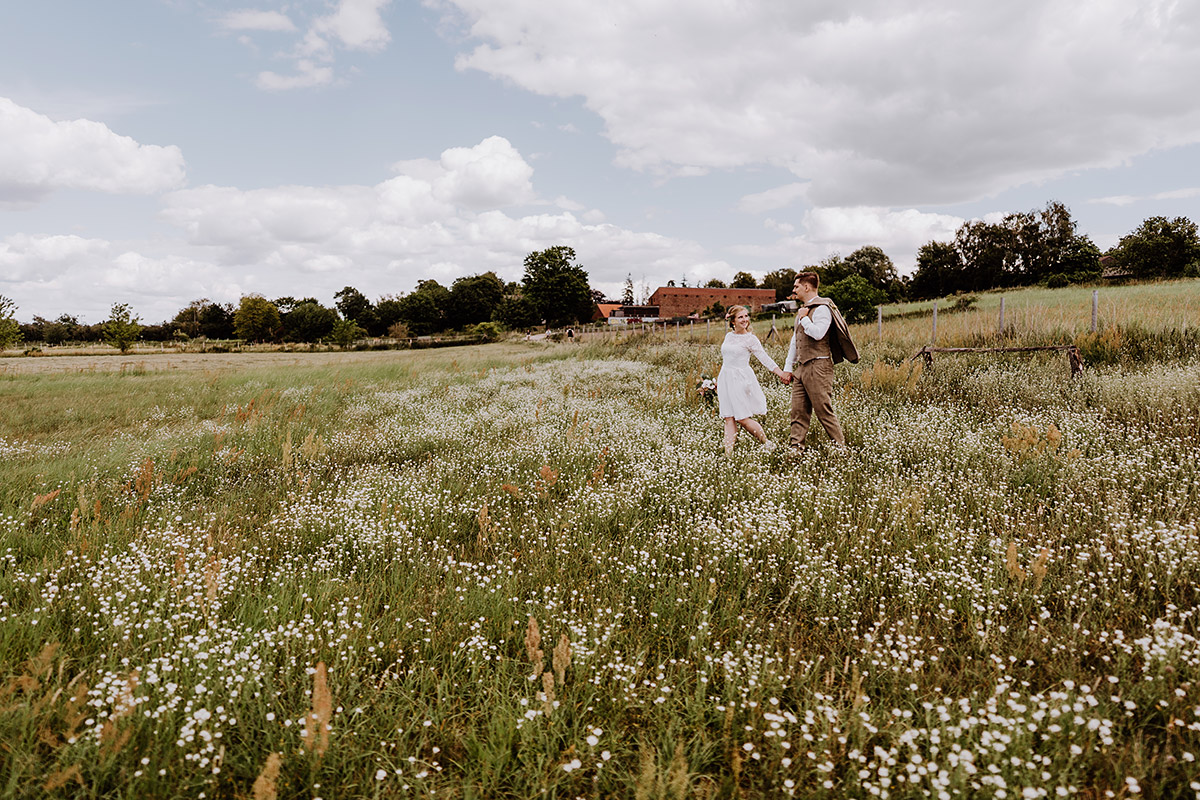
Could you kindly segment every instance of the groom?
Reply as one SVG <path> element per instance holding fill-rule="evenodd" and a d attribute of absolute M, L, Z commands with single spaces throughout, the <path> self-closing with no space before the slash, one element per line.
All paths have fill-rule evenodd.
<path fill-rule="evenodd" d="M 835 355 L 843 357 L 843 345 L 850 344 L 846 325 L 832 300 L 818 296 L 819 276 L 814 272 L 802 272 L 795 278 L 793 297 L 801 302 L 781 381 L 792 386 L 789 445 L 794 452 L 802 452 L 814 412 L 828 435 L 841 448 L 845 448 L 845 438 L 839 421 L 833 410 L 831 402 Z M 846 355 L 856 362 L 858 355 Z"/>

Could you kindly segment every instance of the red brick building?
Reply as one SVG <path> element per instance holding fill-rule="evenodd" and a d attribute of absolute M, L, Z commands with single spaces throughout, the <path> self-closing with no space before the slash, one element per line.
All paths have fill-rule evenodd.
<path fill-rule="evenodd" d="M 717 301 L 727 308 L 732 305 L 744 305 L 751 309 L 752 314 L 761 311 L 763 305 L 775 302 L 775 291 L 770 289 L 659 287 L 650 298 L 650 304 L 659 306 L 661 318 L 684 317 L 700 313 Z"/>

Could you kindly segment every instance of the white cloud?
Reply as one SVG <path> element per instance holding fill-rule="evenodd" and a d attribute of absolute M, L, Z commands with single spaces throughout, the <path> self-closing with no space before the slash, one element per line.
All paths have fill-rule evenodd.
<path fill-rule="evenodd" d="M 1141 196 L 1127 195 L 1118 195 L 1095 198 L 1088 201 L 1089 203 L 1122 206 L 1126 206 L 1145 201 L 1180 200 L 1200 197 L 1200 187 L 1189 187 Z"/>
<path fill-rule="evenodd" d="M 544 95 L 581 98 L 604 121 L 606 133 L 620 148 L 619 164 L 663 174 L 763 164 L 784 166 L 811 185 L 808 200 L 822 206 L 917 206 L 965 201 L 1088 167 L 1113 166 L 1145 151 L 1200 141 L 1200 109 L 1190 77 L 1200 73 L 1200 49 L 1195 46 L 1200 4 L 1146 0 L 1051 0 L 967 5 L 921 0 L 784 3 L 729 3 L 722 0 L 562 0 L 551 15 L 536 0 L 445 0 L 458 9 L 478 46 L 457 61 L 462 69 L 478 69 Z"/>
<path fill-rule="evenodd" d="M 803 198 L 807 192 L 808 184 L 803 182 L 795 182 L 759 193 L 743 196 L 738 204 L 738 210 L 749 213 L 760 213 L 785 207 Z"/>
<path fill-rule="evenodd" d="M 319 32 L 333 34 L 346 48 L 373 51 L 382 50 L 390 41 L 390 35 L 381 15 L 382 10 L 389 5 L 390 0 L 341 0 L 333 14 L 317 19 L 313 29 Z"/>
<path fill-rule="evenodd" d="M 140 144 L 131 138 L 117 134 L 101 123 L 89 120 L 56 121 L 0 96 L 0 198 L 0 207 L 28 205 L 59 189 L 83 189 L 118 194 L 152 194 L 175 188 L 183 183 L 185 172 L 184 159 L 178 147 Z"/>
<path fill-rule="evenodd" d="M 84 260 L 104 256 L 109 244 L 103 240 L 87 239 L 72 235 L 32 236 L 25 234 L 15 234 L 0 242 L 0 279 L 7 282 L 42 281 L 52 280 L 68 271 L 72 265 Z"/>
<path fill-rule="evenodd" d="M 238 31 L 294 32 L 296 27 L 290 18 L 282 12 L 245 9 L 230 12 L 220 19 L 219 23 L 225 30 Z"/>
<path fill-rule="evenodd" d="M 332 68 L 319 66 L 307 59 L 299 59 L 296 63 L 296 73 L 291 75 L 283 75 L 270 71 L 263 71 L 256 77 L 256 85 L 261 89 L 272 91 L 281 91 L 304 88 L 309 88 L 327 85 L 333 82 L 334 76 Z"/>

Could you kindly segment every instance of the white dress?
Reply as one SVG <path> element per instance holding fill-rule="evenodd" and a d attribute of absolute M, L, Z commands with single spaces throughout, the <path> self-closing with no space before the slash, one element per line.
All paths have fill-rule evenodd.
<path fill-rule="evenodd" d="M 751 353 L 764 365 L 773 371 L 778 366 L 766 351 L 756 335 L 750 332 L 739 334 L 728 332 L 722 344 L 721 349 L 723 363 L 717 378 L 717 395 L 719 403 L 719 416 L 723 418 L 732 417 L 737 420 L 767 413 L 766 399 L 755 373 L 750 365 Z"/>

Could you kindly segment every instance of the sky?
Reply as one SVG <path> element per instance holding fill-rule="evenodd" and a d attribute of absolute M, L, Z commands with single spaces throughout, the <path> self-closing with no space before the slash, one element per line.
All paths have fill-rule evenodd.
<path fill-rule="evenodd" d="M 243 295 L 313 297 L 332 306 L 335 292 L 352 285 L 372 299 L 412 292 L 420 279 L 452 280 L 489 271 L 519 281 L 527 253 L 562 244 L 573 248 L 594 287 L 618 297 L 627 277 L 645 294 L 670 280 L 698 283 L 809 265 L 874 244 L 909 274 L 921 244 L 950 240 L 961 223 L 1064 202 L 1084 234 L 1105 250 L 1150 216 L 1200 218 L 1200 4 L 1192 0 L 462 0 L 40 0 L 0 7 L 0 294 L 16 302 L 18 320 L 71 314 L 84 322 L 101 322 L 115 303 L 127 303 L 143 322 L 160 322 L 200 297 L 235 305 Z"/>

